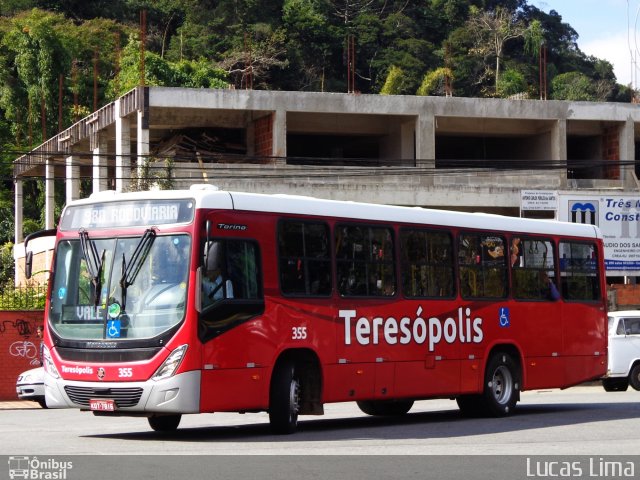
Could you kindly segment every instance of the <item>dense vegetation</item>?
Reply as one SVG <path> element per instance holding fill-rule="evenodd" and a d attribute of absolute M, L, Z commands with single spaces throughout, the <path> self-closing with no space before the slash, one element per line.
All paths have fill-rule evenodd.
<path fill-rule="evenodd" d="M 555 11 L 546 13 L 522 0 L 71 0 L 1 0 L 0 15 L 0 245 L 13 240 L 12 161 L 17 155 L 140 83 L 141 38 L 144 38 L 144 72 L 146 85 L 238 88 L 346 92 L 351 64 L 355 90 L 364 93 L 505 97 L 516 94 L 540 98 L 539 52 L 546 51 L 548 98 L 629 102 L 633 91 L 617 83 L 610 62 L 584 55 L 577 46 L 578 33 Z M 42 227 L 43 196 L 40 182 L 25 182 L 25 233 Z M 146 18 L 146 30 L 140 29 L 142 11 Z M 347 55 L 347 45 L 353 42 L 353 55 Z M 59 111 L 60 93 L 64 110 Z"/>

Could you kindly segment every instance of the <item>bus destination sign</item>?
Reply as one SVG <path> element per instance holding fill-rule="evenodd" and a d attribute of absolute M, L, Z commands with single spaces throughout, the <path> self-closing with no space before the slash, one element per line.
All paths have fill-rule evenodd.
<path fill-rule="evenodd" d="M 194 201 L 187 199 L 179 200 L 158 200 L 115 202 L 105 202 L 83 205 L 71 206 L 66 209 L 60 223 L 60 230 L 76 230 L 80 228 L 112 228 L 154 225 L 162 225 L 192 222 L 194 215 Z"/>

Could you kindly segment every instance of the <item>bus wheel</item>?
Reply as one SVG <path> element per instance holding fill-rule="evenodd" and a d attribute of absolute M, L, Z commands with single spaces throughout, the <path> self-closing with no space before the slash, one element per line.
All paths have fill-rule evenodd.
<path fill-rule="evenodd" d="M 168 432 L 175 431 L 178 427 L 181 420 L 181 414 L 176 414 L 174 415 L 164 415 L 152 416 L 148 417 L 148 421 L 150 426 L 154 431 L 163 432 Z"/>
<path fill-rule="evenodd" d="M 357 401 L 357 405 L 363 413 L 374 416 L 400 416 L 405 414 L 412 408 L 414 401 L 412 400 L 405 400 L 389 401 L 384 400 L 380 401 Z"/>
<path fill-rule="evenodd" d="M 640 390 L 640 363 L 637 363 L 631 370 L 629 377 L 629 384 L 636 390 Z"/>
<path fill-rule="evenodd" d="M 270 425 L 273 432 L 277 434 L 289 434 L 294 433 L 297 427 L 298 419 L 298 415 L 300 410 L 301 388 L 300 381 L 296 375 L 295 366 L 293 362 L 287 361 L 276 367 L 272 380 L 270 393 L 269 414 Z"/>
<path fill-rule="evenodd" d="M 602 386 L 606 392 L 618 392 L 618 391 L 622 392 L 627 390 L 629 385 L 629 378 L 621 378 L 613 377 L 611 378 L 606 378 L 602 379 Z"/>
<path fill-rule="evenodd" d="M 505 416 L 511 414 L 519 398 L 520 376 L 518 365 L 509 354 L 502 352 L 498 352 L 491 357 L 487 365 L 485 376 L 484 390 L 482 395 L 486 412 L 489 416 Z"/>

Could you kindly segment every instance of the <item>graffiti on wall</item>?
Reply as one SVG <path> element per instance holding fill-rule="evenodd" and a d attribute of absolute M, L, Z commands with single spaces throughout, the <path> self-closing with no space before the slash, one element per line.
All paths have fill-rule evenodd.
<path fill-rule="evenodd" d="M 16 333 L 20 336 L 27 337 L 34 334 L 34 329 L 30 321 L 22 319 L 18 319 L 14 320 L 5 320 L 0 323 L 0 334 L 4 334 L 6 332 L 12 332 Z"/>
<path fill-rule="evenodd" d="M 34 343 L 30 341 L 24 340 L 26 341 L 17 341 L 12 343 L 9 348 L 9 352 L 11 356 L 19 357 L 23 357 L 30 360 L 30 365 L 39 366 L 40 362 L 38 354 L 38 349 Z"/>
<path fill-rule="evenodd" d="M 40 366 L 39 349 L 33 341 L 28 339 L 34 335 L 35 330 L 35 326 L 33 321 L 22 319 L 17 319 L 13 320 L 5 320 L 0 323 L 0 334 L 6 334 L 23 337 L 22 340 L 15 341 L 9 345 L 9 354 L 14 357 L 22 357 L 29 361 L 30 365 L 35 366 Z"/>

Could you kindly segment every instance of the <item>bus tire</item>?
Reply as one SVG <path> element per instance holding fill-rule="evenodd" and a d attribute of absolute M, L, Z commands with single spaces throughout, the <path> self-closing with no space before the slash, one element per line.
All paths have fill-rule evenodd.
<path fill-rule="evenodd" d="M 406 414 L 412 407 L 415 401 L 411 400 L 381 400 L 377 401 L 357 401 L 357 405 L 364 414 L 375 416 L 400 416 Z"/>
<path fill-rule="evenodd" d="M 272 379 L 270 391 L 269 416 L 271 430 L 277 434 L 290 434 L 295 432 L 297 428 L 298 418 L 300 409 L 301 389 L 301 384 L 296 372 L 295 364 L 291 361 L 285 361 L 277 366 Z"/>
<path fill-rule="evenodd" d="M 611 378 L 606 378 L 602 379 L 602 386 L 606 392 L 623 392 L 627 390 L 629 385 L 629 378 L 609 377 Z"/>
<path fill-rule="evenodd" d="M 519 398 L 520 380 L 520 369 L 510 354 L 503 352 L 497 352 L 491 356 L 486 368 L 484 387 L 482 396 L 486 414 L 493 417 L 497 417 L 510 415 L 513 411 Z"/>
<path fill-rule="evenodd" d="M 161 432 L 171 432 L 176 430 L 181 420 L 181 414 L 173 414 L 171 415 L 155 415 L 148 417 L 148 421 L 150 426 L 154 431 Z"/>
<path fill-rule="evenodd" d="M 629 383 L 635 390 L 640 391 L 640 363 L 636 363 L 632 368 L 629 375 Z"/>

